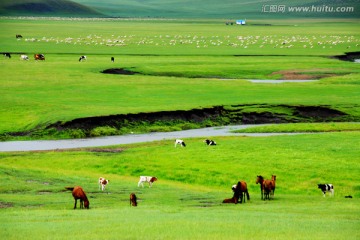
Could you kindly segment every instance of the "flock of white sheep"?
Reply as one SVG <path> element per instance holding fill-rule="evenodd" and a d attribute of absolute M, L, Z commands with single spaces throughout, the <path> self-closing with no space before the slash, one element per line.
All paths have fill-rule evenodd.
<path fill-rule="evenodd" d="M 285 35 L 281 36 L 276 35 L 256 36 L 249 35 L 247 36 L 216 36 L 182 35 L 159 35 L 149 36 L 121 35 L 117 36 L 115 35 L 105 36 L 93 34 L 83 37 L 71 37 L 61 38 L 57 37 L 25 38 L 24 41 L 31 42 L 50 42 L 58 44 L 90 45 L 97 46 L 122 47 L 138 45 L 157 46 L 169 46 L 188 45 L 197 48 L 202 48 L 223 46 L 227 46 L 235 48 L 321 48 L 325 49 L 340 46 L 347 49 L 355 48 L 359 47 L 360 40 L 354 36 L 325 35 L 321 36 L 294 35 L 294 36 Z"/>

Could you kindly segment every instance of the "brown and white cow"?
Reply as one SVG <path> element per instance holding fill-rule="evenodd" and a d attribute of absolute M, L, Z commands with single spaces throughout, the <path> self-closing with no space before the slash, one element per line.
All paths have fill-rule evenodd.
<path fill-rule="evenodd" d="M 34 59 L 37 60 L 45 60 L 45 58 L 44 54 L 34 54 Z"/>
<path fill-rule="evenodd" d="M 99 180 L 99 190 L 100 188 L 103 192 L 104 191 L 106 186 L 109 182 L 111 180 L 108 180 L 102 177 L 100 177 Z"/>
<path fill-rule="evenodd" d="M 138 181 L 138 186 L 139 188 L 141 183 L 142 187 L 144 187 L 143 183 L 146 182 L 150 183 L 149 184 L 149 187 L 152 187 L 153 182 L 157 181 L 157 178 L 152 176 L 140 176 L 139 183 Z"/>

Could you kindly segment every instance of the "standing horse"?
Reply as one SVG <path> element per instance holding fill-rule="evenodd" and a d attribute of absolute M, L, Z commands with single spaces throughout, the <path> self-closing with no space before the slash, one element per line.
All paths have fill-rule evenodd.
<path fill-rule="evenodd" d="M 247 200 L 250 200 L 250 196 L 248 192 L 247 185 L 245 181 L 239 181 L 236 186 L 235 184 L 232 188 L 234 192 L 234 196 L 236 196 L 240 201 L 241 204 L 244 198 L 244 204 L 245 202 L 245 193 L 247 197 Z"/>
<path fill-rule="evenodd" d="M 272 192 L 272 196 L 274 197 L 275 188 L 276 176 L 277 175 L 272 175 L 272 179 L 271 179 L 273 187 Z"/>
<path fill-rule="evenodd" d="M 72 194 L 75 200 L 74 209 L 76 209 L 77 201 L 77 199 L 80 199 L 80 209 L 84 208 L 89 209 L 89 202 L 87 197 L 85 193 L 81 187 L 79 186 L 75 186 L 77 187 L 66 187 L 67 190 L 71 190 L 72 192 Z"/>
<path fill-rule="evenodd" d="M 270 180 L 267 179 L 263 181 L 262 194 L 263 192 L 264 196 L 263 200 L 267 200 L 266 199 L 270 200 L 270 195 L 274 198 L 275 185 L 276 179 L 276 175 L 272 175 L 272 179 Z M 259 180 L 259 175 L 258 178 Z"/>
<path fill-rule="evenodd" d="M 259 184 L 260 183 L 261 196 L 261 200 L 263 200 L 264 196 L 264 178 L 260 175 L 258 175 L 256 180 L 256 184 Z"/>
<path fill-rule="evenodd" d="M 137 206 L 137 195 L 136 197 L 135 193 L 131 193 L 130 196 L 130 206 Z"/>

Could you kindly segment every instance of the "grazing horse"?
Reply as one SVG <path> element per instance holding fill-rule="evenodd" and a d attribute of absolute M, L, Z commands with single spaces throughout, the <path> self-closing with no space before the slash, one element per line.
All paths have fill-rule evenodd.
<path fill-rule="evenodd" d="M 260 175 L 257 176 L 256 184 L 259 184 L 260 183 L 261 196 L 261 200 L 263 200 L 264 194 L 264 178 Z"/>
<path fill-rule="evenodd" d="M 140 176 L 139 182 L 138 183 L 138 187 L 139 187 L 141 183 L 142 187 L 144 187 L 143 183 L 146 182 L 150 183 L 149 184 L 149 188 L 152 187 L 153 182 L 157 181 L 157 178 L 152 176 Z"/>
<path fill-rule="evenodd" d="M 135 194 L 136 193 L 131 193 L 130 196 L 130 206 L 137 206 L 137 198 Z"/>
<path fill-rule="evenodd" d="M 9 58 L 10 59 L 11 58 L 11 54 L 9 53 L 3 53 L 3 54 L 5 58 Z"/>
<path fill-rule="evenodd" d="M 44 54 L 34 54 L 34 59 L 37 60 L 45 60 L 45 58 Z"/>
<path fill-rule="evenodd" d="M 249 199 L 250 201 L 250 196 L 248 192 L 247 185 L 245 181 L 239 181 L 237 184 L 232 186 L 232 190 L 234 191 L 234 196 L 238 198 L 242 204 L 243 199 L 245 204 L 245 193 L 248 201 Z"/>
<path fill-rule="evenodd" d="M 184 141 L 180 139 L 176 139 L 175 142 L 175 148 L 178 144 L 181 145 L 182 147 L 186 147 L 186 145 Z"/>
<path fill-rule="evenodd" d="M 207 139 L 203 141 L 209 146 L 212 145 L 217 145 L 215 141 Z"/>
<path fill-rule="evenodd" d="M 99 180 L 99 190 L 100 188 L 103 192 L 104 191 L 106 186 L 109 182 L 111 180 L 108 180 L 102 177 L 100 177 Z"/>
<path fill-rule="evenodd" d="M 83 55 L 84 56 L 80 56 L 79 61 L 80 62 L 88 60 L 87 59 L 87 57 Z"/>
<path fill-rule="evenodd" d="M 77 199 L 80 199 L 80 209 L 84 208 L 89 209 L 89 202 L 87 197 L 85 193 L 81 187 L 79 186 L 75 186 L 77 187 L 66 187 L 67 190 L 71 190 L 72 192 L 72 194 L 75 200 L 74 209 L 76 209 L 77 201 Z"/>
<path fill-rule="evenodd" d="M 318 188 L 320 188 L 322 190 L 324 198 L 326 196 L 326 192 L 329 192 L 330 194 L 330 196 L 334 196 L 334 188 L 332 184 L 318 184 Z"/>
<path fill-rule="evenodd" d="M 16 39 L 24 38 L 21 36 L 23 35 L 17 34 L 16 34 Z"/>

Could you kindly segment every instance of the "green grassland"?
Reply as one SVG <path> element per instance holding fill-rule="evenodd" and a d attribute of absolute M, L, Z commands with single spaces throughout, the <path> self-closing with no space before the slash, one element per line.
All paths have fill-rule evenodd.
<path fill-rule="evenodd" d="M 277 131 L 318 129 L 344 132 L 265 137 L 217 137 L 217 147 L 208 147 L 199 139 L 186 139 L 187 148 L 175 148 L 171 140 L 121 146 L 110 146 L 105 149 L 56 150 L 52 151 L 0 153 L 0 179 L 3 183 L 0 187 L 0 234 L 5 239 L 137 239 L 146 237 L 152 239 L 359 239 L 360 214 L 359 155 L 359 133 L 357 125 L 348 123 L 330 125 L 289 125 Z M 271 21 L 271 26 L 263 26 L 269 22 L 255 21 L 256 25 L 240 26 L 226 26 L 223 21 L 163 20 L 159 21 L 92 19 L 71 20 L 37 19 L 0 19 L 0 52 L 12 52 L 12 59 L 0 59 L 1 72 L 0 85 L 0 133 L 30 130 L 51 123 L 85 117 L 170 110 L 184 110 L 222 105 L 259 104 L 316 106 L 326 105 L 359 119 L 360 65 L 352 62 L 339 61 L 331 56 L 359 51 L 360 32 L 358 22 L 351 20 L 307 20 Z M 283 79 L 287 70 L 321 77 L 320 81 L 308 83 L 254 84 L 243 79 Z M 222 199 L 232 197 L 231 185 L 243 179 L 248 183 L 251 200 L 241 205 L 223 205 Z M 260 190 L 254 179 L 260 174 L 268 178 L 273 174 L 277 175 L 275 199 L 265 202 L 260 199 Z M 90 210 L 73 210 L 73 197 L 64 187 L 81 185 L 87 193 L 90 201 Z M 137 188 L 139 175 L 156 175 L 159 179 L 152 188 Z M 317 183 L 332 183 L 335 187 L 335 198 L 324 197 L 317 187 Z M 124 68 L 138 73 L 134 75 L 113 75 L 100 72 L 110 68 Z M 111 180 L 105 193 L 98 190 L 97 179 L 101 176 Z M 129 207 L 128 195 L 133 191 L 139 196 L 139 207 Z M 47 60 L 35 62 L 31 56 L 35 53 L 44 53 Z M 29 54 L 30 61 L 19 61 L 20 54 Z M 87 55 L 87 62 L 78 62 L 79 55 Z M 24 39 L 16 40 L 15 34 L 22 34 Z M 115 56 L 115 63 L 110 62 L 110 56 Z M 285 111 L 280 106 L 273 111 Z M 343 198 L 350 195 L 354 198 Z"/>
<path fill-rule="evenodd" d="M 348 239 L 359 239 L 360 210 L 359 206 L 360 186 L 357 180 L 360 167 L 359 162 L 359 133 L 335 133 L 264 137 L 217 137 L 218 146 L 208 148 L 200 139 L 186 139 L 187 148 L 174 148 L 173 141 L 168 140 L 142 144 L 109 147 L 103 151 L 99 149 L 88 149 L 64 151 L 0 153 L 0 178 L 3 183 L 0 187 L 0 207 L 1 234 L 6 239 L 24 238 L 29 239 L 100 239 L 137 239 L 146 237 L 152 239 L 256 239 L 265 238 L 288 239 L 323 239 L 327 238 Z M 255 184 L 256 176 L 260 174 L 269 177 L 273 174 L 277 174 L 277 183 L 274 199 L 269 201 L 261 201 L 259 186 Z M 221 203 L 223 199 L 232 197 L 231 186 L 239 180 L 246 180 L 250 194 L 250 201 L 237 205 Z M 70 192 L 63 187 L 81 185 L 87 193 L 90 203 L 90 210 L 73 210 L 73 200 Z M 156 175 L 159 180 L 150 188 L 137 188 L 138 175 Z M 335 185 L 335 196 L 324 198 L 316 184 L 326 182 Z M 105 192 L 98 190 L 97 180 L 99 176 L 107 177 L 110 181 Z M 131 192 L 135 192 L 139 198 L 138 208 L 130 207 L 128 197 Z M 352 195 L 352 199 L 343 198 Z"/>
<path fill-rule="evenodd" d="M 1 25 L 3 30 L 0 34 L 1 42 L 0 52 L 11 52 L 13 57 L 9 59 L 1 58 L 2 74 L 0 91 L 1 97 L 0 133 L 24 131 L 47 125 L 59 121 L 68 121 L 76 118 L 117 114 L 174 110 L 185 110 L 222 105 L 251 104 L 281 104 L 314 106 L 321 105 L 328 105 L 335 109 L 342 110 L 356 119 L 360 116 L 359 109 L 359 77 L 360 65 L 352 62 L 340 61 L 331 57 L 351 51 L 359 51 L 359 27 L 356 21 L 349 20 L 337 21 L 324 20 L 320 21 L 294 20 L 283 23 L 277 20 L 270 26 L 251 25 L 247 26 L 226 26 L 222 21 L 202 22 L 194 23 L 188 20 L 170 21 L 87 20 L 11 19 L 1 19 Z M 316 83 L 280 84 L 253 84 L 243 79 L 282 79 L 285 71 L 293 71 L 303 74 L 327 77 Z M 139 73 L 131 76 L 106 74 L 100 72 L 110 68 L 122 68 Z M 33 53 L 45 53 L 46 61 L 37 62 L 32 59 Z M 19 56 L 23 53 L 29 55 L 30 61 L 20 61 Z M 88 61 L 79 63 L 78 59 L 80 55 L 87 55 Z M 23 34 L 23 39 L 15 40 L 15 34 Z M 110 62 L 111 55 L 115 57 L 115 63 Z"/>

